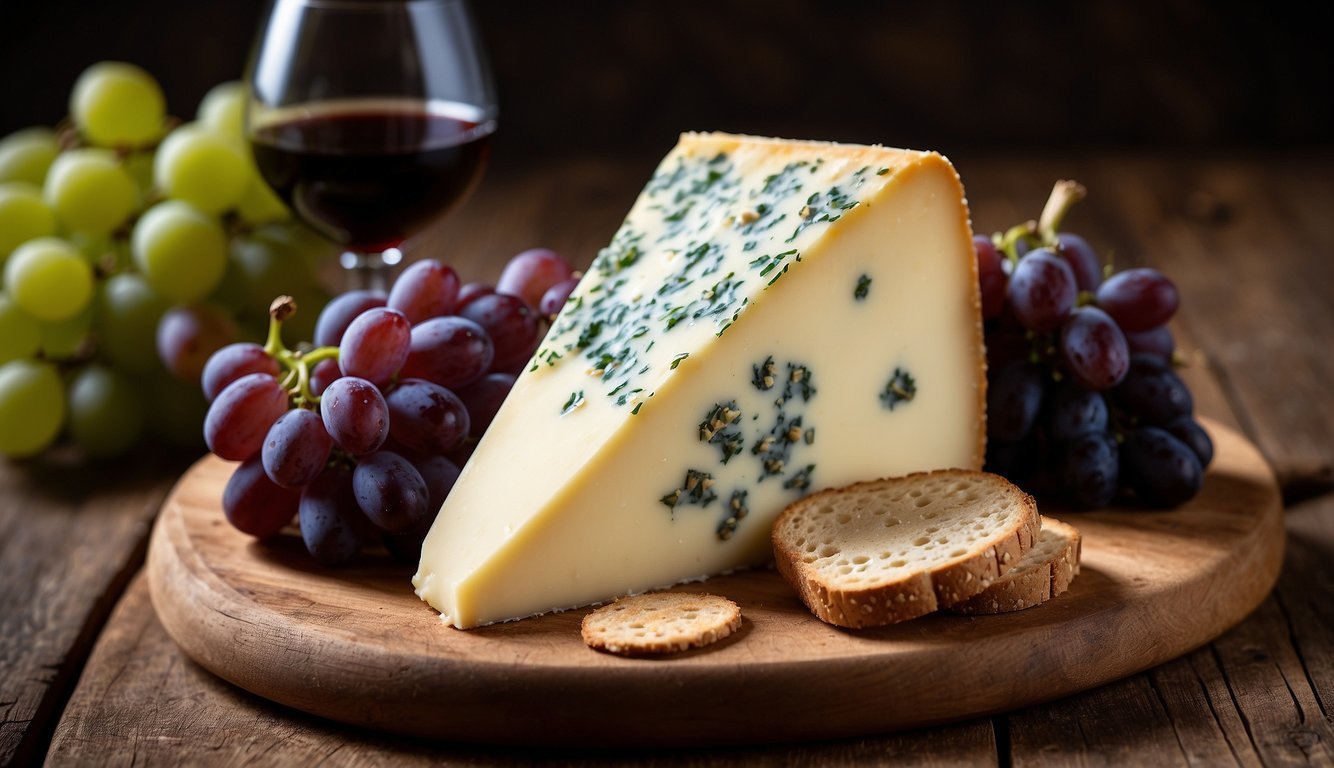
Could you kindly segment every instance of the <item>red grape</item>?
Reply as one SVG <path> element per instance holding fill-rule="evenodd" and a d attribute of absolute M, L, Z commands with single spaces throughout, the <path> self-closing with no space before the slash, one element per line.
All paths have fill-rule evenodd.
<path fill-rule="evenodd" d="M 343 377 L 338 361 L 329 357 L 319 362 L 309 372 L 309 387 L 312 395 L 319 397 L 334 380 Z"/>
<path fill-rule="evenodd" d="M 361 510 L 353 494 L 351 469 L 342 464 L 334 464 L 324 469 L 300 495 L 299 518 L 301 533 L 307 549 L 318 562 L 325 565 L 339 565 L 349 562 L 374 536 L 374 528 Z"/>
<path fill-rule="evenodd" d="M 452 316 L 432 319 L 416 326 L 411 331 L 410 352 L 401 372 L 402 377 L 422 378 L 451 389 L 457 388 L 476 380 L 489 369 L 494 358 L 494 346 L 486 331 L 478 324 L 465 318 Z"/>
<path fill-rule="evenodd" d="M 1040 332 L 1051 331 L 1059 327 L 1074 306 L 1077 296 L 1076 279 L 1068 264 L 1048 248 L 1030 252 L 1020 260 L 1010 278 L 1007 294 L 1011 308 L 1022 325 L 1027 329 Z"/>
<path fill-rule="evenodd" d="M 168 370 L 183 381 L 192 382 L 198 381 L 211 355 L 234 341 L 238 334 L 236 324 L 228 314 L 215 306 L 205 304 L 172 309 L 162 316 L 157 327 L 156 343 L 159 356 Z"/>
<path fill-rule="evenodd" d="M 276 534 L 290 522 L 297 511 L 299 492 L 276 485 L 265 475 L 259 456 L 253 456 L 237 467 L 224 488 L 222 504 L 226 518 L 238 530 L 258 538 L 265 538 Z"/>
<path fill-rule="evenodd" d="M 1125 333 L 1126 338 L 1129 349 L 1132 354 L 1144 354 L 1156 356 L 1166 363 L 1171 363 L 1175 347 L 1174 339 L 1170 330 L 1165 324 L 1143 331 Z"/>
<path fill-rule="evenodd" d="M 318 414 L 306 409 L 295 409 L 285 413 L 274 422 L 267 434 L 261 453 L 263 467 L 270 479 L 280 486 L 291 488 L 307 485 L 323 470 L 331 451 L 333 443 Z"/>
<path fill-rule="evenodd" d="M 331 383 L 321 397 L 321 414 L 325 428 L 333 439 L 341 448 L 354 455 L 368 454 L 378 449 L 384 442 L 388 434 L 389 418 L 387 406 L 379 389 L 372 383 L 362 378 L 346 376 Z"/>
<path fill-rule="evenodd" d="M 1102 281 L 1103 267 L 1092 247 L 1080 236 L 1069 233 L 1059 233 L 1057 251 L 1070 267 L 1075 277 L 1078 290 L 1092 292 L 1096 291 Z"/>
<path fill-rule="evenodd" d="M 570 277 L 550 287 L 543 295 L 538 305 L 539 314 L 548 317 L 553 317 L 561 311 L 568 299 L 580 282 L 580 277 Z"/>
<path fill-rule="evenodd" d="M 204 428 L 205 440 L 210 450 L 221 458 L 234 461 L 245 460 L 259 453 L 269 428 L 289 408 L 287 395 L 274 376 L 266 373 L 254 373 L 243 376 L 227 386 L 210 406 L 205 419 Z"/>
<path fill-rule="evenodd" d="M 412 324 L 418 324 L 428 319 L 453 313 L 461 282 L 453 269 L 435 260 L 424 260 L 407 267 L 397 278 L 389 294 L 387 306 L 403 313 Z"/>
<path fill-rule="evenodd" d="M 989 237 L 979 235 L 974 237 L 974 248 L 976 253 L 982 306 L 982 315 L 984 319 L 991 319 L 999 316 L 1005 305 L 1008 277 L 1003 268 L 1003 257 L 994 245 Z"/>
<path fill-rule="evenodd" d="M 1059 345 L 1063 361 L 1076 380 L 1089 389 L 1102 390 L 1112 387 L 1124 378 L 1129 367 L 1130 355 L 1125 337 L 1111 317 L 1095 306 L 1076 308 L 1062 326 Z"/>
<path fill-rule="evenodd" d="M 329 302 L 320 313 L 317 321 L 313 341 L 316 346 L 339 346 L 347 327 L 360 315 L 368 309 L 386 306 L 387 297 L 383 292 L 370 290 L 356 290 L 341 294 Z"/>
<path fill-rule="evenodd" d="M 434 511 L 440 509 L 460 474 L 460 468 L 443 455 L 423 455 L 405 456 L 412 464 L 416 468 L 426 484 L 429 497 L 429 508 Z"/>
<path fill-rule="evenodd" d="M 367 310 L 355 318 L 346 329 L 339 346 L 339 365 L 344 375 L 364 378 L 379 386 L 387 384 L 402 367 L 408 356 L 411 340 L 411 324 L 401 312 L 382 307 Z"/>
<path fill-rule="evenodd" d="M 505 370 L 512 366 L 526 362 L 540 341 L 538 319 L 534 310 L 519 297 L 503 293 L 496 293 L 478 297 L 460 310 L 460 316 L 478 323 L 486 332 L 494 344 L 494 359 L 490 367 L 494 370 Z"/>
<path fill-rule="evenodd" d="M 480 438 L 488 428 L 514 384 L 517 376 L 507 373 L 491 373 L 457 392 L 458 396 L 466 407 L 469 415 L 471 428 L 469 434 L 475 438 Z"/>
<path fill-rule="evenodd" d="M 1167 322 L 1179 307 L 1179 295 L 1175 284 L 1156 269 L 1138 268 L 1116 273 L 1100 286 L 1097 292 L 1097 304 L 1112 317 L 1124 331 L 1135 332 L 1146 331 Z"/>
<path fill-rule="evenodd" d="M 476 282 L 463 285 L 460 289 L 458 294 L 454 311 L 458 313 L 468 304 L 479 297 L 496 293 L 495 289 L 485 284 Z"/>
<path fill-rule="evenodd" d="M 469 432 L 469 413 L 460 398 L 449 390 L 426 380 L 409 378 L 401 381 L 385 398 L 390 413 L 390 433 L 396 441 L 414 450 L 429 454 L 442 454 L 456 446 Z"/>
<path fill-rule="evenodd" d="M 221 348 L 210 357 L 204 367 L 201 376 L 201 384 L 204 396 L 210 403 L 227 386 L 246 374 L 257 373 L 266 373 L 276 378 L 281 371 L 278 362 L 264 351 L 260 345 L 252 343 L 234 343 Z"/>
<path fill-rule="evenodd" d="M 548 289 L 570 277 L 573 271 L 570 265 L 554 251 L 544 248 L 535 248 L 519 253 L 507 263 L 496 285 L 496 292 L 516 296 L 533 308 L 537 308 Z"/>
<path fill-rule="evenodd" d="M 429 506 L 430 497 L 424 480 L 412 464 L 400 455 L 387 451 L 379 451 L 361 458 L 353 473 L 352 484 L 357 503 L 361 509 L 374 524 L 391 533 L 403 533 L 420 525 L 429 518 L 432 511 Z"/>

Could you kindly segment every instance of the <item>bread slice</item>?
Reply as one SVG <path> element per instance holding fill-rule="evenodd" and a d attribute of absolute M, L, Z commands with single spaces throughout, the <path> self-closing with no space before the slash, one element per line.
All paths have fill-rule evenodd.
<path fill-rule="evenodd" d="M 1017 564 L 981 593 L 949 607 L 951 611 L 969 614 L 993 614 L 1020 610 L 1038 605 L 1065 592 L 1079 571 L 1081 537 L 1077 529 L 1056 519 L 1042 516 L 1042 527 L 1036 543 Z"/>
<path fill-rule="evenodd" d="M 1034 542 L 1041 524 L 1034 499 L 998 475 L 968 470 L 943 470 L 861 483 L 811 494 L 787 507 L 772 527 L 772 541 L 778 568 L 817 618 L 838 626 L 856 628 L 886 625 L 921 616 L 978 594 L 1017 563 Z"/>

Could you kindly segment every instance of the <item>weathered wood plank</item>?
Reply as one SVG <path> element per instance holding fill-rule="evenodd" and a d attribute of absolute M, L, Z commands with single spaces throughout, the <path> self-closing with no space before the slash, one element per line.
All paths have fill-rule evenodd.
<path fill-rule="evenodd" d="M 227 684 L 185 658 L 158 623 L 142 575 L 132 584 L 105 629 L 55 734 L 48 757 L 48 765 L 95 763 L 103 765 L 306 765 L 324 762 L 335 765 L 538 765 L 578 766 L 625 763 L 650 766 L 813 765 L 987 765 L 996 763 L 996 748 L 989 722 L 984 720 L 925 731 L 821 744 L 702 751 L 691 750 L 621 753 L 524 750 L 430 743 L 366 732 L 285 709 Z"/>
<path fill-rule="evenodd" d="M 96 637 L 126 583 L 141 564 L 149 526 L 168 487 L 185 462 L 168 454 L 161 453 L 96 467 L 80 466 L 58 455 L 36 462 L 0 464 L 0 764 L 23 764 L 39 758 Z"/>

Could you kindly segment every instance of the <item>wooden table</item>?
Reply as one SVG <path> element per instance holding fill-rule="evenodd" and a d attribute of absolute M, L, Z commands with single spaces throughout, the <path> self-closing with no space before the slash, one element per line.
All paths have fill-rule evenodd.
<path fill-rule="evenodd" d="M 1200 412 L 1243 430 L 1269 459 L 1283 487 L 1289 537 L 1285 566 L 1276 590 L 1251 617 L 1203 649 L 1135 677 L 1046 705 L 940 728 L 829 743 L 723 750 L 637 753 L 526 751 L 412 741 L 349 729 L 271 704 L 224 683 L 185 658 L 157 623 L 141 573 L 148 532 L 161 500 L 193 456 L 162 449 L 91 469 L 58 454 L 38 462 L 0 465 L 0 764 L 240 764 L 428 764 L 614 763 L 719 765 L 736 763 L 985 765 L 1334 764 L 1334 439 L 1334 354 L 1334 154 L 1182 156 L 1123 154 L 954 158 L 967 186 L 977 229 L 989 232 L 1037 214 L 1054 179 L 1077 178 L 1092 190 L 1068 225 L 1113 254 L 1118 267 L 1145 263 L 1168 271 L 1186 296 L 1174 330 L 1191 363 L 1186 372 Z M 415 253 L 447 258 L 469 279 L 493 278 L 505 258 L 523 248 L 545 243 L 585 263 L 607 241 L 654 164 L 654 159 L 584 159 L 522 163 L 494 169 L 468 204 L 422 241 Z"/>

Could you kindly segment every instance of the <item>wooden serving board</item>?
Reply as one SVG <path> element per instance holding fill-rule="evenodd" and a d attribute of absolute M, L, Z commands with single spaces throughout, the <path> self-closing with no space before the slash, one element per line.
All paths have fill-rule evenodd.
<path fill-rule="evenodd" d="M 1180 509 L 1166 512 L 1121 511 L 1056 514 L 1083 530 L 1083 569 L 1069 593 L 1042 606 L 1007 615 L 975 617 L 935 615 L 883 629 L 850 631 L 819 623 L 772 568 L 750 571 L 678 589 L 721 593 L 739 602 L 745 618 L 741 632 L 713 646 L 662 659 L 626 659 L 589 650 L 579 639 L 583 609 L 463 632 L 448 627 L 411 592 L 411 569 L 381 556 L 359 567 L 330 571 L 313 564 L 295 533 L 261 544 L 234 530 L 223 519 L 218 500 L 233 466 L 210 456 L 189 470 L 166 501 L 152 538 L 147 567 L 153 601 L 162 623 L 188 655 L 221 677 L 271 700 L 339 721 L 432 738 L 500 743 L 596 746 L 692 746 L 833 738 L 934 724 L 1017 708 L 1080 691 L 1144 670 L 1200 646 L 1235 624 L 1261 602 L 1278 577 L 1284 536 L 1280 497 L 1272 474 L 1256 449 L 1238 434 L 1210 423 L 1217 455 L 1200 496 Z"/>

